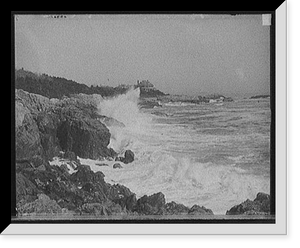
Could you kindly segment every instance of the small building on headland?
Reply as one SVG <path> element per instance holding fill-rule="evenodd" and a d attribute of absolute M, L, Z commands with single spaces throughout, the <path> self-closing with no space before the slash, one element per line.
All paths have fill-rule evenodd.
<path fill-rule="evenodd" d="M 141 81 L 137 80 L 137 86 L 140 87 L 144 88 L 153 89 L 154 87 L 154 85 L 147 80 L 143 80 Z"/>

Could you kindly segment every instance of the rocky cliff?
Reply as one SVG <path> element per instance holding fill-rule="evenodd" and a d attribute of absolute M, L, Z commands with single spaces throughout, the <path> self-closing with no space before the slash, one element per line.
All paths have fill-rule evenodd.
<path fill-rule="evenodd" d="M 96 216 L 101 215 L 138 215 L 203 214 L 213 214 L 211 210 L 196 205 L 191 208 L 174 202 L 166 203 L 164 195 L 160 192 L 149 196 L 145 195 L 138 200 L 134 193 L 124 186 L 118 184 L 114 185 L 104 182 L 105 175 L 101 172 L 93 172 L 89 166 L 81 164 L 76 157 L 95 159 L 102 157 L 107 157 L 127 163 L 131 163 L 134 159 L 133 151 L 126 151 L 124 157 L 119 157 L 114 150 L 107 148 L 110 141 L 110 134 L 108 129 L 101 121 L 114 121 L 98 114 L 94 96 L 78 95 L 69 98 L 57 99 L 52 99 L 21 90 L 16 90 L 15 104 L 16 140 L 16 198 L 18 215 L 31 214 L 72 214 L 80 215 L 84 214 Z M 54 157 L 58 157 L 62 160 L 68 159 L 68 165 L 72 167 L 72 174 L 67 165 L 58 166 L 48 163 Z"/>
<path fill-rule="evenodd" d="M 28 160 L 36 167 L 58 155 L 60 151 L 70 151 L 83 158 L 90 158 L 95 159 L 105 156 L 115 156 L 116 154 L 113 150 L 106 148 L 110 141 L 110 133 L 106 126 L 97 119 L 99 116 L 97 113 L 95 104 L 90 100 L 75 98 L 67 98 L 60 100 L 47 98 L 39 95 L 26 92 L 22 90 L 16 90 L 16 161 Z"/>

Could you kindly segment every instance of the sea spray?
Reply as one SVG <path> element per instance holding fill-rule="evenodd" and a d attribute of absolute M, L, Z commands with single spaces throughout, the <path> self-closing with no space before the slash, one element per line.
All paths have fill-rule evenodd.
<path fill-rule="evenodd" d="M 139 88 L 135 89 L 132 88 L 124 94 L 119 95 L 115 97 L 103 99 L 103 100 L 98 102 L 97 106 L 98 108 L 99 114 L 112 118 L 125 125 L 124 126 L 116 125 L 112 125 L 106 126 L 110 129 L 111 137 L 109 147 L 113 148 L 116 152 L 121 153 L 125 151 L 125 149 L 133 149 L 133 142 L 135 134 L 147 134 L 147 127 L 151 121 L 151 116 L 143 114 L 140 110 L 138 103 L 139 103 L 140 90 Z"/>

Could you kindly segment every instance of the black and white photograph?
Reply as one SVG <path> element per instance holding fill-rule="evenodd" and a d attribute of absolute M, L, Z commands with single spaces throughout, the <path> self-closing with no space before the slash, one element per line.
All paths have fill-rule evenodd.
<path fill-rule="evenodd" d="M 83 14 L 23 13 L 14 15 L 14 53 L 15 167 L 15 195 L 11 202 L 15 205 L 12 222 L 19 223 L 43 223 L 154 224 L 248 224 L 272 225 L 276 223 L 275 185 L 275 14 L 254 12 L 233 14 L 221 13 L 147 13 Z"/>

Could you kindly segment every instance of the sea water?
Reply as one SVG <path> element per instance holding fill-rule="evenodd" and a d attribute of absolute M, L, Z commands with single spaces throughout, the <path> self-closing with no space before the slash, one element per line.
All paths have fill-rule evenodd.
<path fill-rule="evenodd" d="M 123 168 L 119 169 L 113 169 L 113 161 L 106 161 L 109 166 L 97 166 L 98 161 L 86 159 L 81 159 L 81 163 L 90 165 L 93 171 L 102 171 L 105 175 L 106 182 L 114 184 L 118 183 L 127 187 L 139 197 L 159 192 L 164 194 L 167 202 L 174 201 L 190 207 L 195 204 L 212 209 L 215 214 L 225 214 L 231 207 L 248 199 L 253 200 L 258 192 L 270 193 L 270 99 L 242 99 L 220 104 L 209 103 L 197 104 L 165 104 L 161 107 L 152 109 L 140 109 L 138 105 L 139 97 L 139 90 L 137 89 L 114 98 L 101 100 L 98 104 L 99 113 L 114 118 L 126 126 L 108 126 L 111 133 L 111 141 L 109 145 L 120 154 L 129 149 L 135 153 L 135 161 L 129 164 L 121 164 Z"/>

